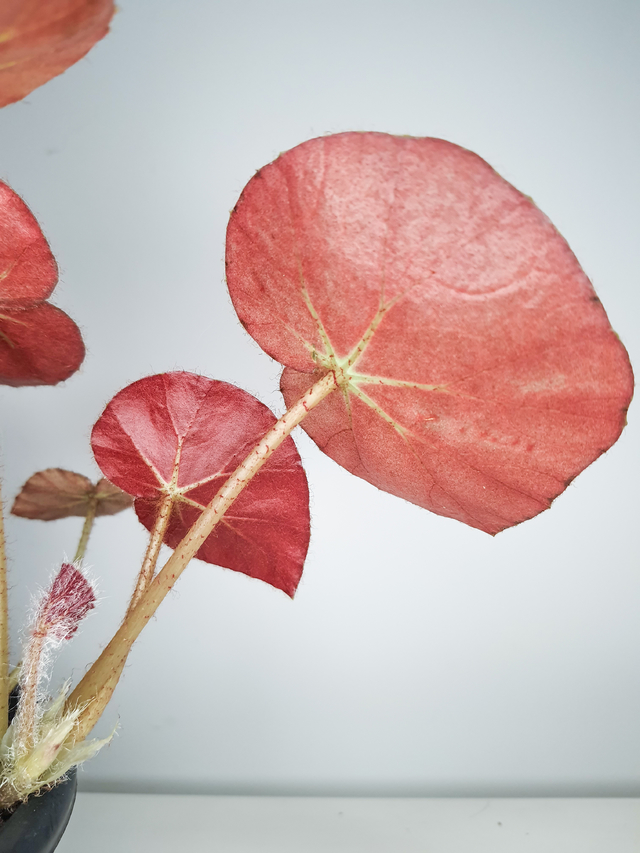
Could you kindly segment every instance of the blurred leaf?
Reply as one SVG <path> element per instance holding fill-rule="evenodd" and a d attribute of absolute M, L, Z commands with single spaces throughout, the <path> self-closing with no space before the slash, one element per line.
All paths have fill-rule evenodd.
<path fill-rule="evenodd" d="M 85 517 L 92 502 L 97 501 L 95 516 L 115 514 L 131 506 L 134 502 L 130 496 L 103 478 L 94 485 L 88 478 L 76 473 L 57 468 L 51 468 L 34 474 L 24 485 L 15 500 L 11 511 L 13 515 L 30 519 L 53 520 L 73 516 Z"/>

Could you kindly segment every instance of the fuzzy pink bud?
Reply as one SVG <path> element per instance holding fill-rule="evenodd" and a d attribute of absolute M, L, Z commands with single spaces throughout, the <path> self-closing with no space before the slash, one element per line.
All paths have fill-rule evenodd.
<path fill-rule="evenodd" d="M 80 622 L 95 605 L 95 594 L 90 584 L 81 572 L 73 564 L 64 563 L 53 581 L 38 610 L 35 634 L 59 641 L 70 639 L 77 629 Z"/>

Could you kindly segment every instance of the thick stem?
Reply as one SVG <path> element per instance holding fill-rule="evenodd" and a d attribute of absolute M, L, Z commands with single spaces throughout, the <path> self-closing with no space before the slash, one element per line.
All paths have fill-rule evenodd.
<path fill-rule="evenodd" d="M 147 549 L 134 591 L 127 610 L 127 616 L 135 606 L 153 578 L 160 550 L 170 518 L 174 501 L 172 495 L 166 495 L 161 503 L 150 537 Z M 107 681 L 98 691 L 93 700 L 86 709 L 82 719 L 77 725 L 82 728 L 74 731 L 75 742 L 82 741 L 96 723 L 114 691 L 126 663 L 125 655 L 117 666 L 115 665 Z"/>
<path fill-rule="evenodd" d="M 134 591 L 131 598 L 127 612 L 127 616 L 138 602 L 153 578 L 160 550 L 169 522 L 174 500 L 171 494 L 166 494 L 162 500 L 159 509 L 150 537 L 147 549 Z"/>
<path fill-rule="evenodd" d="M 100 716 L 110 699 L 131 647 L 185 568 L 236 498 L 290 433 L 314 407 L 339 386 L 335 373 L 331 371 L 308 390 L 273 426 L 224 484 L 174 551 L 163 568 L 149 585 L 137 604 L 127 615 L 115 635 L 69 697 L 66 707 L 70 710 L 80 706 L 85 706 L 73 736 L 74 744 L 84 739 Z"/>
<path fill-rule="evenodd" d="M 95 520 L 98 502 L 97 495 L 89 499 L 86 515 L 76 553 L 73 561 L 74 563 L 84 558 L 86 551 L 90 534 Z"/>
<path fill-rule="evenodd" d="M 9 646 L 7 568 L 3 510 L 3 504 L 0 494 L 0 739 L 4 734 L 8 726 L 9 671 Z"/>

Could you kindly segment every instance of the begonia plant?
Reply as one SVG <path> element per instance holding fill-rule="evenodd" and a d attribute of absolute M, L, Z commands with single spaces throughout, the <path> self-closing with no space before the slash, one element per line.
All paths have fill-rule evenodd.
<path fill-rule="evenodd" d="M 2 806 L 22 798 L 94 752 L 105 742 L 85 740 L 110 700 L 134 642 L 193 557 L 263 580 L 293 597 L 303 569 L 309 538 L 309 502 L 306 478 L 291 433 L 299 424 L 325 453 L 353 474 L 394 495 L 493 535 L 544 512 L 575 477 L 619 438 L 634 386 L 628 357 L 589 281 L 564 239 L 533 202 L 503 179 L 480 157 L 448 141 L 373 133 L 345 133 L 309 140 L 277 158 L 250 179 L 231 215 L 227 233 L 226 261 L 229 292 L 241 323 L 263 350 L 283 365 L 281 389 L 288 410 L 279 418 L 245 391 L 221 381 L 180 371 L 141 378 L 115 395 L 94 424 L 90 443 L 104 479 L 95 484 L 81 475 L 52 468 L 31 477 L 13 507 L 16 514 L 48 520 L 73 514 L 86 517 L 75 564 L 65 563 L 38 607 L 22 664 L 18 713 L 7 730 L 9 676 L 6 640 L 0 651 L 0 707 L 4 719 Z M 70 638 L 95 599 L 81 567 L 93 518 L 125 508 L 131 501 L 150 538 L 122 625 L 78 684 L 49 700 L 40 677 L 44 647 Z M 33 251 L 10 236 L 18 248 L 5 250 L 0 295 L 19 311 L 33 310 L 20 299 L 46 300 L 56 279 L 53 263 L 36 234 Z M 33 379 L 36 355 L 11 328 L 13 306 L 4 301 L 0 349 L 10 385 Z M 33 225 L 20 201 L 6 188 L 0 203 Z M 162 569 L 156 567 L 162 542 L 174 550 Z M 40 377 L 58 350 L 44 347 Z"/>

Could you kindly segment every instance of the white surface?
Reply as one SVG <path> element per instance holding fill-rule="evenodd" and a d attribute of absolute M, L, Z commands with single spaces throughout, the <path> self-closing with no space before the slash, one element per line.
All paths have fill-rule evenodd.
<path fill-rule="evenodd" d="M 640 800 L 624 799 L 385 799 L 169 796 L 80 794 L 69 826 L 57 853 L 136 853 L 140 851 L 214 853 L 636 853 L 640 847 Z"/>
<path fill-rule="evenodd" d="M 31 204 L 59 260 L 62 278 L 54 300 L 81 324 L 89 351 L 82 372 L 55 389 L 0 389 L 0 434 L 7 495 L 38 469 L 57 465 L 97 476 L 87 442 L 91 425 L 115 391 L 146 374 L 183 367 L 237 383 L 280 411 L 279 368 L 250 341 L 233 314 L 223 281 L 224 231 L 229 211 L 254 170 L 310 136 L 353 128 L 445 137 L 476 151 L 537 202 L 571 242 L 636 364 L 640 364 L 640 112 L 640 4 L 633 0 L 120 0 L 112 32 L 84 61 L 0 115 L 0 174 Z M 345 473 L 303 438 L 298 439 L 311 485 L 313 528 L 307 568 L 295 602 L 258 582 L 199 563 L 191 566 L 138 645 L 100 733 L 120 719 L 120 736 L 81 776 L 86 789 L 224 793 L 531 794 L 640 794 L 640 599 L 638 495 L 640 447 L 635 408 L 620 443 L 576 480 L 549 512 L 494 539 L 390 497 Z M 59 663 L 52 688 L 71 673 L 77 678 L 118 625 L 146 540 L 132 514 L 100 520 L 89 554 L 104 600 Z M 81 521 L 46 524 L 9 520 L 15 658 L 23 607 L 64 551 L 73 555 Z"/>

